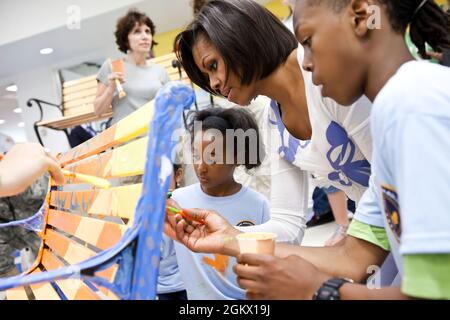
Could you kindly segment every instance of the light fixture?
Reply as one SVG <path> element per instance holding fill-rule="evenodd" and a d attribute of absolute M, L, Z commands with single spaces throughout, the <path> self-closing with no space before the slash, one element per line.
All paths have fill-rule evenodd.
<path fill-rule="evenodd" d="M 7 87 L 6 86 L 6 91 L 13 92 L 17 92 L 18 88 L 17 85 L 11 85 Z"/>
<path fill-rule="evenodd" d="M 25 127 L 25 123 L 23 122 L 19 122 L 17 125 L 17 126 L 23 128 L 21 127 Z"/>
<path fill-rule="evenodd" d="M 47 55 L 53 53 L 54 49 L 53 51 L 53 48 L 43 48 L 45 49 L 41 49 L 40 52 L 42 55 Z"/>
<path fill-rule="evenodd" d="M 5 123 L 5 120 L 4 119 L 0 119 L 0 125 Z"/>
<path fill-rule="evenodd" d="M 12 111 L 15 113 L 22 113 L 22 109 L 19 107 L 17 108 L 16 108 Z"/>

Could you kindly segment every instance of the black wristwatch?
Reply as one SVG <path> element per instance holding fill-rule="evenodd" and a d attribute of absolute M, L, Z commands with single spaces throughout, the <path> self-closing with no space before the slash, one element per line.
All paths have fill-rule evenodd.
<path fill-rule="evenodd" d="M 340 300 L 340 296 L 339 289 L 343 284 L 348 283 L 353 283 L 353 281 L 349 279 L 337 278 L 332 278 L 323 283 L 321 287 L 317 290 L 313 297 L 313 300 Z"/>

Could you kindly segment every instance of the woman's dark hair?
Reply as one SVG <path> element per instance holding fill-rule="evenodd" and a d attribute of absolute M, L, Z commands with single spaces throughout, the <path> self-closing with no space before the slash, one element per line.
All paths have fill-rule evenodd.
<path fill-rule="evenodd" d="M 244 109 L 238 107 L 226 109 L 218 107 L 214 107 L 194 112 L 192 120 L 189 125 L 189 129 L 191 136 L 191 140 L 193 141 L 197 128 L 194 122 L 201 122 L 201 130 L 204 131 L 211 129 L 217 130 L 221 132 L 225 140 L 230 136 L 230 132 L 233 136 L 234 156 L 234 160 L 237 160 L 237 165 L 243 165 L 248 169 L 256 168 L 261 165 L 265 155 L 265 151 L 261 139 L 257 123 L 251 113 Z M 227 145 L 231 141 L 224 141 Z M 227 136 L 227 130 L 230 130 Z"/>
<path fill-rule="evenodd" d="M 390 22 L 394 30 L 403 34 L 410 24 L 410 36 L 412 41 L 418 49 L 422 57 L 426 59 L 426 48 L 425 43 L 427 43 L 436 51 L 441 52 L 445 49 L 450 49 L 450 15 L 442 10 L 434 0 L 428 0 L 419 8 L 423 0 L 378 0 L 378 2 L 386 7 Z M 327 0 L 335 9 L 339 10 L 349 4 L 351 0 Z M 316 4 L 324 1 L 308 0 L 309 4 Z"/>
<path fill-rule="evenodd" d="M 145 14 L 140 12 L 135 9 L 131 9 L 125 16 L 119 19 L 117 23 L 115 35 L 117 44 L 121 52 L 126 53 L 130 49 L 129 45 L 128 36 L 133 29 L 137 22 L 140 26 L 142 24 L 147 25 L 150 29 L 153 38 L 155 34 L 156 28 L 152 20 Z M 152 38 L 151 50 L 153 50 L 154 45 L 158 45 Z"/>
<path fill-rule="evenodd" d="M 266 77 L 287 60 L 288 56 L 298 47 L 298 43 L 294 35 L 285 27 L 281 21 L 266 9 L 252 0 L 212 0 L 203 6 L 195 18 L 185 30 L 177 35 L 174 44 L 174 50 L 180 62 L 191 80 L 203 89 L 213 94 L 221 95 L 212 88 L 211 89 L 208 77 L 202 73 L 195 63 L 192 52 L 194 44 L 201 37 L 211 42 L 223 58 L 228 75 L 230 70 L 237 75 L 243 85 L 248 85 L 254 80 L 262 79 Z"/>
<path fill-rule="evenodd" d="M 208 3 L 209 0 L 192 0 L 191 3 L 193 10 L 194 17 L 196 15 L 197 15 L 205 4 Z"/>

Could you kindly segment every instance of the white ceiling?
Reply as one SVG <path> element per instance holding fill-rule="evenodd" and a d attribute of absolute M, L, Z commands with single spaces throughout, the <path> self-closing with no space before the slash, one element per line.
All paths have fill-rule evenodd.
<path fill-rule="evenodd" d="M 21 30 L 15 33 L 16 41 L 0 41 L 0 56 L 2 60 L 9 62 L 0 64 L 0 80 L 24 71 L 70 59 L 114 44 L 113 34 L 116 22 L 119 17 L 125 14 L 130 7 L 135 7 L 147 13 L 154 21 L 157 27 L 157 32 L 163 32 L 185 25 L 191 18 L 189 0 L 152 0 L 142 1 L 120 0 L 126 5 L 119 8 L 112 6 L 106 7 L 107 11 L 97 14 L 98 8 L 91 9 L 92 14 L 81 21 L 79 29 L 69 29 L 66 25 L 67 16 L 61 7 L 65 7 L 60 4 L 53 8 L 48 2 L 58 3 L 62 0 L 47 0 L 46 15 L 42 11 L 41 1 L 26 1 L 32 5 L 27 7 L 28 12 L 33 12 L 35 8 L 38 12 L 34 17 L 41 15 L 44 22 L 49 12 L 58 12 L 59 19 L 54 19 L 53 24 L 47 23 L 37 26 L 36 30 L 46 30 L 42 32 L 28 32 Z M 54 48 L 54 53 L 47 56 L 40 55 L 39 50 L 46 47 Z M 3 8 L 5 5 L 2 0 L 0 8 L 0 22 L 5 14 L 9 19 L 16 14 L 8 15 Z M 8 29 L 14 30 L 12 21 Z M 25 0 L 18 1 L 19 8 Z M 81 5 L 82 18 L 85 10 Z M 8 32 L 2 31 L 4 35 L 8 36 Z M 14 0 L 13 7 L 18 9 Z M 13 1 L 6 0 L 6 4 Z M 30 35 L 24 39 L 23 35 Z M 67 3 L 73 1 L 63 0 Z M 78 0 L 78 4 L 84 1 Z M 34 27 L 30 26 L 28 31 Z M 104 0 L 95 0 L 100 2 Z"/>

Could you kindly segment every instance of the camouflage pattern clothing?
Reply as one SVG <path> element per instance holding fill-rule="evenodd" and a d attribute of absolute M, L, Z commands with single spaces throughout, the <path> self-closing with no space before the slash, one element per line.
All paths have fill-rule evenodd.
<path fill-rule="evenodd" d="M 30 217 L 38 211 L 44 202 L 48 187 L 48 176 L 43 176 L 24 192 L 16 196 L 0 198 L 0 223 L 5 223 L 14 220 L 21 220 Z M 14 259 L 12 255 L 15 250 L 20 250 L 28 246 L 32 251 L 34 256 L 36 256 L 41 242 L 40 238 L 33 232 L 20 227 L 10 227 L 6 228 L 0 228 L 0 278 L 15 271 Z"/>

